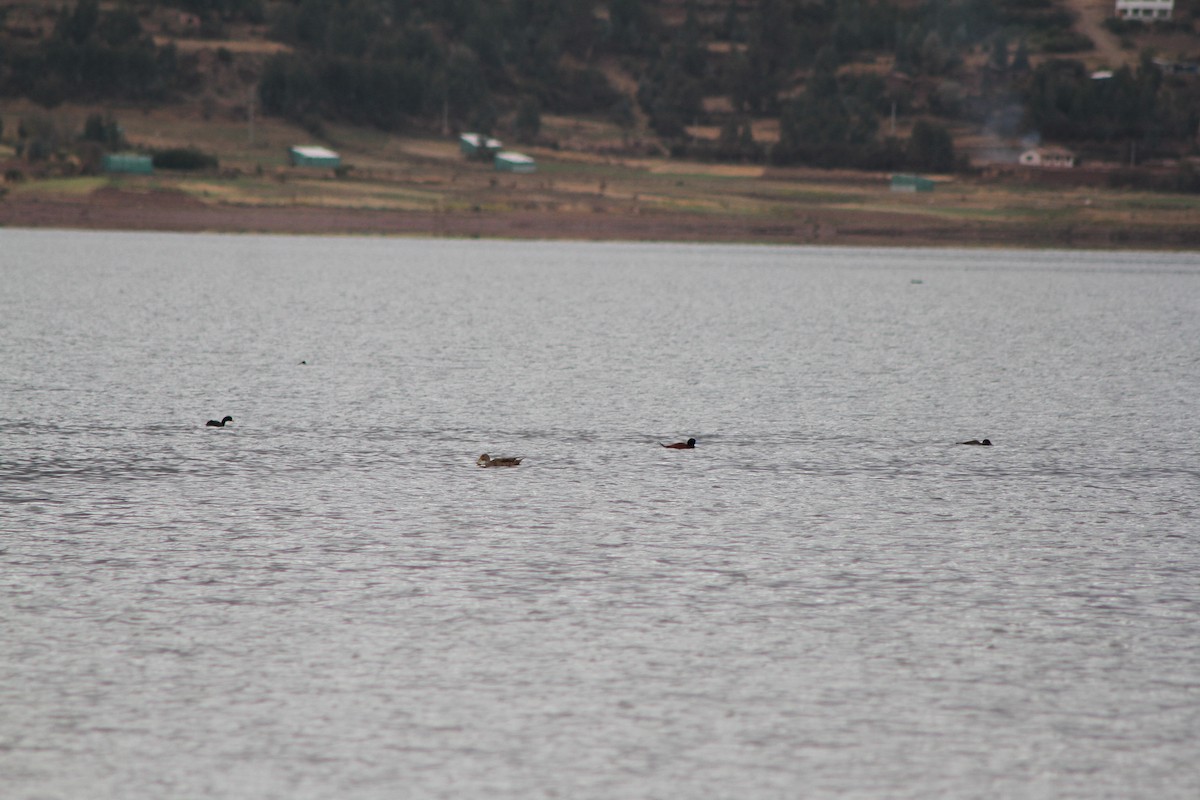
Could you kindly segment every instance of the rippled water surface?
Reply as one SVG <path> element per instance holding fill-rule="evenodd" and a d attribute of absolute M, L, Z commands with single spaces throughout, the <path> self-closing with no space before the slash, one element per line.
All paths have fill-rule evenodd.
<path fill-rule="evenodd" d="M 1196 798 L 1200 793 L 1200 262 L 1196 255 L 811 249 L 0 231 L 0 797 L 107 800 L 153 798 Z M 479 453 L 525 457 L 518 469 L 477 469 Z M 658 447 L 693 436 L 691 452 Z M 203 425 L 228 413 L 236 421 L 222 430 Z M 991 448 L 955 444 L 988 436 Z"/>

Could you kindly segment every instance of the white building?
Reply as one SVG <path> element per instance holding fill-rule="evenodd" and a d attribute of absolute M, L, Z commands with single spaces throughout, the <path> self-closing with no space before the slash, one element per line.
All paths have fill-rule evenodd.
<path fill-rule="evenodd" d="M 1174 0 L 1115 0 L 1115 15 L 1123 19 L 1132 20 L 1169 20 L 1173 16 Z"/>

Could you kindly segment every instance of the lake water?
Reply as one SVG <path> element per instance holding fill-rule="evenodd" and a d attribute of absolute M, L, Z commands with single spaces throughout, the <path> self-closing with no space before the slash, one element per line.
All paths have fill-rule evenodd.
<path fill-rule="evenodd" d="M 0 797 L 26 800 L 178 798 L 1194 798 L 1200 796 L 1200 261 L 1196 254 L 847 249 L 0 231 Z M 526 458 L 518 469 L 477 469 L 481 453 Z M 203 424 L 228 413 L 236 421 L 221 430 Z M 694 451 L 658 447 L 694 436 Z M 987 436 L 992 448 L 955 444 Z"/>

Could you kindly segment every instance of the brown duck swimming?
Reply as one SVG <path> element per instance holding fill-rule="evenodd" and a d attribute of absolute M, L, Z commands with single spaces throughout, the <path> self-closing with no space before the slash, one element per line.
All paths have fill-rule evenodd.
<path fill-rule="evenodd" d="M 224 427 L 228 423 L 233 421 L 233 418 L 230 416 L 225 416 L 220 421 L 214 420 L 210 420 L 206 422 L 206 426 L 219 427 Z"/>
<path fill-rule="evenodd" d="M 693 438 L 689 438 L 686 442 L 678 442 L 670 444 L 661 444 L 662 447 L 670 449 L 695 449 L 696 440 Z"/>
<path fill-rule="evenodd" d="M 991 440 L 986 438 L 981 441 L 974 439 L 968 441 L 962 442 L 959 444 L 969 445 L 992 446 Z"/>
<path fill-rule="evenodd" d="M 491 458 L 488 454 L 484 453 L 477 460 L 477 465 L 481 467 L 514 467 L 519 465 L 523 459 L 514 457 Z"/>

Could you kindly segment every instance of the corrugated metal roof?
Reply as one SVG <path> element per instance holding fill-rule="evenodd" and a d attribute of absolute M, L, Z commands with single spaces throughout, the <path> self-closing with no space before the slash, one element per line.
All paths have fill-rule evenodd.
<path fill-rule="evenodd" d="M 340 158 L 339 154 L 326 148 L 319 146 L 313 146 L 294 146 L 290 148 L 295 154 L 310 158 Z"/>
<path fill-rule="evenodd" d="M 485 147 L 489 149 L 499 149 L 502 145 L 500 140 L 475 133 L 464 133 L 460 135 L 460 140 L 473 147 L 478 148 Z"/>

